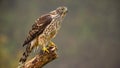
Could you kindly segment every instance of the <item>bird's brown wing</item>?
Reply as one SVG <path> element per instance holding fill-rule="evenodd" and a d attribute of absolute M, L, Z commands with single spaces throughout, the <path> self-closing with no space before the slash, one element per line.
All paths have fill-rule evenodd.
<path fill-rule="evenodd" d="M 49 25 L 52 20 L 51 16 L 49 15 L 45 15 L 43 16 L 42 16 L 38 19 L 37 20 L 32 26 L 32 28 L 29 32 L 29 34 L 25 40 L 23 44 L 23 46 L 24 46 L 30 42 L 35 38 L 41 34 L 42 34 L 42 33 L 46 27 L 48 25 Z"/>

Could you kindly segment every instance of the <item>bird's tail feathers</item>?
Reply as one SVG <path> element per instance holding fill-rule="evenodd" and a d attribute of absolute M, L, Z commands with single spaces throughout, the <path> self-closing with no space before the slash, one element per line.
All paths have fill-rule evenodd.
<path fill-rule="evenodd" d="M 29 55 L 33 49 L 34 48 L 30 46 L 32 45 L 28 44 L 26 47 L 26 51 L 24 52 L 22 57 L 20 58 L 19 63 L 21 64 L 25 63 Z"/>

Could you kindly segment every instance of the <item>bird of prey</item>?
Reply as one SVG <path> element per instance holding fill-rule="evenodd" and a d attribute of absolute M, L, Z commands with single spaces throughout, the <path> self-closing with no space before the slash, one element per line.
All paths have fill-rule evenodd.
<path fill-rule="evenodd" d="M 42 47 L 43 52 L 48 52 L 49 54 L 49 52 L 46 47 L 47 45 L 52 44 L 50 45 L 55 45 L 51 40 L 55 37 L 58 32 L 59 28 L 60 30 L 62 20 L 63 20 L 66 15 L 66 14 L 68 11 L 67 7 L 61 6 L 63 7 L 58 7 L 58 8 L 46 14 L 45 14 L 38 18 L 32 26 L 32 29 L 30 30 L 28 35 L 23 44 L 23 46 L 26 46 L 26 51 L 22 54 L 24 55 L 20 58 L 19 62 L 22 63 L 24 63 L 29 55 L 33 49 L 34 48 L 39 46 Z"/>

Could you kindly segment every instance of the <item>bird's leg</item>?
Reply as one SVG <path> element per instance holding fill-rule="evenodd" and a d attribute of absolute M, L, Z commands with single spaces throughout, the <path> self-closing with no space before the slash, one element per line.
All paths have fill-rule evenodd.
<path fill-rule="evenodd" d="M 56 46 L 54 42 L 50 41 L 48 46 Z"/>
<path fill-rule="evenodd" d="M 47 44 L 46 45 L 47 40 L 46 40 L 45 36 L 39 36 L 38 39 L 38 44 L 42 46 L 42 50 L 44 54 L 45 52 L 49 53 L 49 51 L 48 51 L 46 46 Z"/>

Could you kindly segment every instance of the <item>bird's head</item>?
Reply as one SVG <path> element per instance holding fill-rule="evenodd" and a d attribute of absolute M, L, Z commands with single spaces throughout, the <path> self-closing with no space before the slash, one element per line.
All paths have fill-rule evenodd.
<path fill-rule="evenodd" d="M 67 7 L 63 7 L 65 6 L 61 7 L 58 7 L 56 10 L 57 14 L 60 14 L 62 16 L 66 15 L 66 14 L 68 11 Z"/>
<path fill-rule="evenodd" d="M 66 16 L 66 14 L 68 11 L 67 7 L 61 6 L 63 7 L 59 7 L 55 10 L 51 12 L 50 13 L 54 15 L 60 15 L 62 17 Z"/>

